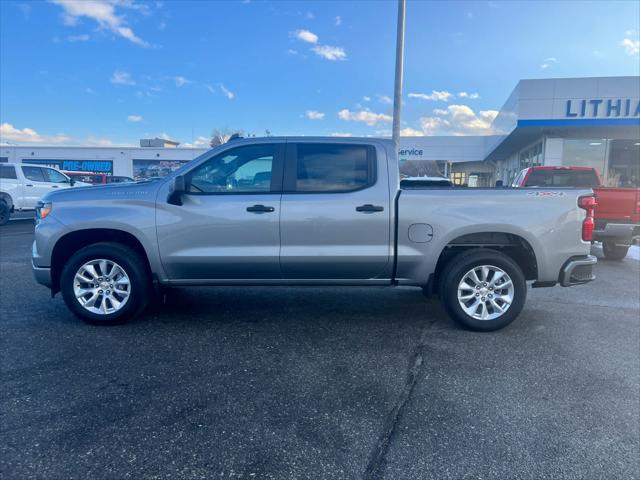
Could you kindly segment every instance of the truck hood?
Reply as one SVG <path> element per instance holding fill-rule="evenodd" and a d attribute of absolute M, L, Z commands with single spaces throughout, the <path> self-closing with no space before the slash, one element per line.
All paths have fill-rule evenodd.
<path fill-rule="evenodd" d="M 155 195 L 155 193 L 165 181 L 161 180 L 155 180 L 132 183 L 123 183 L 103 185 L 78 186 L 48 193 L 42 197 L 42 202 L 81 202 L 85 201 L 90 202 L 102 201 L 109 202 L 116 200 L 137 199 L 148 198 Z"/>

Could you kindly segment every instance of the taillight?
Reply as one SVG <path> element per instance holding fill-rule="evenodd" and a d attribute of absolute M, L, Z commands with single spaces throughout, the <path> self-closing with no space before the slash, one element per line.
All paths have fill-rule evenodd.
<path fill-rule="evenodd" d="M 578 206 L 586 211 L 586 216 L 583 222 L 582 227 L 582 241 L 592 241 L 593 237 L 593 232 L 595 227 L 594 216 L 595 207 L 597 206 L 596 198 L 593 196 L 583 196 L 578 199 Z"/>

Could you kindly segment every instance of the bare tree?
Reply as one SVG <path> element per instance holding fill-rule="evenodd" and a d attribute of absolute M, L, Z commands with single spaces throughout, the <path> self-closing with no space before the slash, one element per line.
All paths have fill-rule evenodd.
<path fill-rule="evenodd" d="M 234 133 L 238 133 L 240 136 L 244 133 L 240 130 L 235 130 L 235 131 L 225 127 L 226 128 L 217 128 L 213 130 L 211 135 L 210 146 L 213 147 L 226 143 L 229 139 Z"/>

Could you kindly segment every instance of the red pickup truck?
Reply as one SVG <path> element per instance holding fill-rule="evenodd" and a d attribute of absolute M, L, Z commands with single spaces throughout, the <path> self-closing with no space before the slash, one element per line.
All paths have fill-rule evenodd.
<path fill-rule="evenodd" d="M 513 182 L 512 187 L 536 187 L 540 188 L 563 187 L 591 187 L 595 193 L 597 204 L 595 211 L 595 228 L 593 236 L 594 241 L 602 241 L 604 257 L 613 260 L 622 260 L 626 255 L 631 244 L 640 242 L 640 189 L 638 185 L 626 187 L 607 187 L 603 185 L 601 178 L 596 169 L 589 167 L 567 166 L 538 166 L 527 168 L 521 171 Z"/>

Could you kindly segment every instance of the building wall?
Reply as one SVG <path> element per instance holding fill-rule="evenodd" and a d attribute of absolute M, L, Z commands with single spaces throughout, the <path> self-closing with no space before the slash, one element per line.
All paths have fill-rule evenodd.
<path fill-rule="evenodd" d="M 109 174 L 136 177 L 136 173 L 154 171 L 153 167 L 174 169 L 185 162 L 193 159 L 207 151 L 207 149 L 119 147 L 45 147 L 1 146 L 0 151 L 0 157 L 11 163 L 35 163 L 49 165 L 64 170 L 96 171 Z"/>

